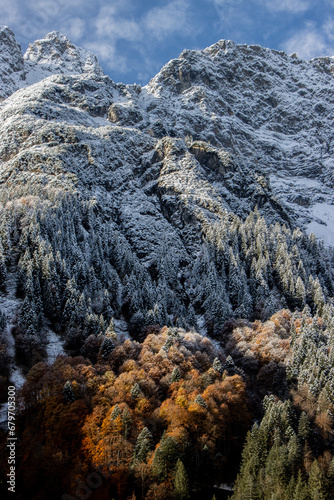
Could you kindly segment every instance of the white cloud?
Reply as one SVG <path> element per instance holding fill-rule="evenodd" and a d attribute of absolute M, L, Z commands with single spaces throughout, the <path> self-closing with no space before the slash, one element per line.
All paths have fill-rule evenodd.
<path fill-rule="evenodd" d="M 6 25 L 10 27 L 11 28 L 15 25 L 16 25 L 20 18 L 20 10 L 19 10 L 17 1 L 15 0 L 9 2 L 8 0 L 0 0 L 1 22 L 1 26 L 5 26 Z"/>
<path fill-rule="evenodd" d="M 85 20 L 78 17 L 70 20 L 69 22 L 65 23 L 63 27 L 61 27 L 61 31 L 68 37 L 73 41 L 75 40 L 79 40 L 83 37 L 86 30 L 86 24 Z"/>
<path fill-rule="evenodd" d="M 40 14 L 44 17 L 49 19 L 49 20 L 54 18 L 55 17 L 60 14 L 60 6 L 58 2 L 57 1 L 49 0 L 36 0 L 32 3 L 30 3 L 29 8 L 33 11 Z"/>
<path fill-rule="evenodd" d="M 121 72 L 125 72 L 129 70 L 126 56 L 119 55 L 117 44 L 121 39 L 136 44 L 135 50 L 140 52 L 142 57 L 145 59 L 145 41 L 151 44 L 156 40 L 163 40 L 174 34 L 191 33 L 189 6 L 188 0 L 173 0 L 162 7 L 154 7 L 150 9 L 140 17 L 134 17 L 136 10 L 133 0 L 116 0 L 109 6 L 104 5 L 99 9 L 98 14 L 91 22 L 93 29 L 90 38 L 90 42 L 85 43 L 85 47 L 95 53 L 101 61 L 111 67 L 116 69 Z M 146 61 L 146 71 L 150 61 Z"/>
<path fill-rule="evenodd" d="M 310 5 L 309 0 L 259 0 L 268 10 L 278 12 L 284 12 L 299 13 L 304 12 L 309 9 Z"/>
<path fill-rule="evenodd" d="M 245 1 L 243 0 L 212 0 L 215 5 L 219 7 L 240 7 L 240 5 Z"/>
<path fill-rule="evenodd" d="M 323 27 L 325 33 L 329 40 L 334 40 L 334 20 L 333 18 L 329 18 L 326 22 Z"/>
<path fill-rule="evenodd" d="M 134 41 L 141 37 L 141 30 L 138 22 L 118 15 L 118 9 L 114 6 L 103 7 L 100 11 L 99 14 L 94 23 L 96 28 L 96 33 L 98 37 L 102 37 L 113 40 L 117 40 L 121 39 L 125 40 Z"/>
<path fill-rule="evenodd" d="M 149 34 L 160 40 L 174 33 L 181 32 L 189 33 L 191 29 L 189 21 L 189 3 L 185 0 L 174 0 L 163 7 L 152 8 L 146 15 L 143 23 L 145 30 L 147 30 Z"/>
<path fill-rule="evenodd" d="M 220 9 L 234 10 L 242 8 L 242 5 L 248 5 L 253 3 L 255 8 L 260 7 L 264 7 L 268 10 L 274 12 L 286 12 L 299 13 L 304 12 L 309 9 L 310 5 L 310 0 L 245 0 L 212 0 L 213 3 Z M 222 16 L 224 14 L 224 10 L 220 10 Z"/>
<path fill-rule="evenodd" d="M 97 41 L 84 44 L 84 47 L 96 55 L 100 61 L 104 61 L 111 68 L 123 73 L 127 72 L 128 68 L 127 61 L 125 57 L 119 56 L 116 50 L 115 46 L 110 43 L 106 42 Z"/>
<path fill-rule="evenodd" d="M 296 52 L 300 58 L 308 60 L 315 57 L 326 56 L 332 56 L 334 53 L 334 46 L 330 42 L 329 38 L 326 37 L 326 32 L 325 25 L 318 31 L 313 23 L 308 23 L 304 29 L 297 32 L 281 46 L 287 53 L 291 53 Z"/>

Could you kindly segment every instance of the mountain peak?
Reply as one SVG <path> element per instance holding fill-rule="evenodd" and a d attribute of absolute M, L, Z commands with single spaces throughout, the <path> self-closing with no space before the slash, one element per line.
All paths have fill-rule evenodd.
<path fill-rule="evenodd" d="M 0 25 L 0 65 L 1 69 L 0 76 L 0 100 L 7 97 L 19 87 L 18 82 L 21 78 L 24 64 L 21 47 L 16 40 L 14 34 L 10 28 L 6 26 L 2 27 Z"/>
<path fill-rule="evenodd" d="M 21 47 L 15 38 L 14 34 L 10 28 L 6 26 L 0 27 L 0 101 L 8 97 L 20 88 L 36 83 L 48 77 L 56 74 L 71 75 L 79 75 L 81 74 L 97 76 L 104 76 L 103 70 L 94 54 L 84 49 L 73 44 L 70 39 L 58 31 L 53 31 L 49 33 L 42 39 L 37 40 L 30 44 L 26 52 L 23 57 Z"/>
<path fill-rule="evenodd" d="M 75 46 L 65 35 L 58 31 L 52 31 L 46 35 L 43 39 L 37 40 L 30 45 L 24 55 L 24 59 L 29 69 L 30 79 L 28 74 L 28 80 L 32 79 L 36 81 L 37 74 L 42 77 L 46 77 L 56 73 L 64 74 L 68 75 L 73 74 L 92 73 L 99 76 L 105 75 L 103 70 L 94 54 L 80 47 Z"/>

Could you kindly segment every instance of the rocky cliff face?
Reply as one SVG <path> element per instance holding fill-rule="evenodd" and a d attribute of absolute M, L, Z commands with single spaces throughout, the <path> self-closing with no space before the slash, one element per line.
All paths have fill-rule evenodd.
<path fill-rule="evenodd" d="M 67 75 L 84 73 L 99 76 L 104 75 L 103 71 L 97 60 L 95 55 L 87 51 L 72 44 L 70 40 L 61 33 L 54 31 L 48 34 L 44 39 L 36 41 L 30 45 L 24 55 L 12 31 L 7 27 L 0 27 L 0 65 L 1 69 L 0 84 L 0 99 L 4 99 L 20 88 L 36 83 L 49 76 L 56 74 L 63 74 Z"/>
<path fill-rule="evenodd" d="M 101 77 L 104 73 L 95 55 L 87 51 L 72 44 L 70 40 L 60 32 L 53 31 L 47 35 L 44 39 L 35 41 L 34 43 L 30 44 L 24 56 L 24 61 L 27 74 L 27 83 L 35 83 L 48 76 L 55 74 L 81 74 L 85 73 Z"/>
<path fill-rule="evenodd" d="M 228 41 L 221 41 L 202 51 L 184 51 L 179 58 L 169 62 L 135 99 L 111 105 L 108 119 L 118 124 L 129 123 L 158 137 L 165 135 L 183 137 L 187 135 L 223 148 L 232 154 L 235 161 L 268 176 L 274 192 L 283 203 L 292 216 L 296 215 L 299 224 L 312 230 L 332 244 L 333 238 L 327 238 L 320 226 L 328 223 L 333 211 L 333 137 L 331 131 L 334 97 L 333 91 L 332 58 L 322 58 L 308 63 L 285 53 L 256 46 L 241 46 Z M 328 219 L 319 217 L 321 210 L 330 214 Z"/>
<path fill-rule="evenodd" d="M 62 34 L 54 32 L 31 45 L 23 57 L 11 31 L 5 27 L 2 32 L 2 102 L 0 107 L 0 193 L 4 220 L 11 220 L 2 230 L 4 267 L 10 265 L 33 308 L 47 294 L 50 301 L 44 312 L 55 328 L 62 329 L 75 325 L 87 334 L 93 322 L 108 322 L 111 316 L 141 326 L 154 323 L 204 326 L 214 333 L 231 316 L 264 317 L 283 306 L 302 307 L 308 302 L 314 309 L 333 293 L 331 259 L 298 227 L 314 232 L 329 245 L 333 244 L 333 137 L 332 133 L 334 86 L 330 60 L 324 59 L 306 62 L 273 50 L 221 41 L 202 51 L 184 51 L 177 59 L 170 61 L 146 87 L 118 84 L 105 76 L 94 55 L 76 47 Z M 89 317 L 79 326 L 78 302 Z M 41 324 L 28 318 L 22 329 Z M 35 271 L 30 269 L 29 260 L 34 253 L 33 264 Z M 38 272 L 38 285 L 33 283 Z"/>
<path fill-rule="evenodd" d="M 103 75 L 103 71 L 94 55 L 73 45 L 62 33 L 54 32 L 30 45 L 24 57 L 9 27 L 1 30 L 2 84 L 2 97 L 7 97 L 20 87 L 28 88 L 3 105 L 4 117 L 16 115 L 34 106 L 34 115 L 48 121 L 48 128 L 61 121 L 68 126 L 94 127 L 106 131 L 115 125 L 124 129 L 131 127 L 143 133 L 143 137 L 151 146 L 164 137 L 205 141 L 209 149 L 214 147 L 229 152 L 233 161 L 243 172 L 250 171 L 256 177 L 265 176 L 265 185 L 283 206 L 279 213 L 288 212 L 291 220 L 323 237 L 331 245 L 332 239 L 321 229 L 330 223 L 333 203 L 333 147 L 332 132 L 334 92 L 332 72 L 332 58 L 321 58 L 308 63 L 285 53 L 254 46 L 237 45 L 229 41 L 221 41 L 202 51 L 183 51 L 179 58 L 171 61 L 145 87 L 117 85 Z M 236 202 L 245 215 L 250 208 L 248 196 L 242 197 L 243 204 L 235 201 L 239 198 L 237 191 L 231 194 L 233 208 L 229 206 L 227 193 L 223 205 L 234 210 Z M 210 157 L 211 182 L 215 180 L 213 153 L 201 157 L 204 162 Z M 8 154 L 8 137 L 4 134 L 4 157 Z M 226 189 L 226 178 L 221 175 L 219 190 Z M 93 121 L 95 117 L 107 118 L 110 123 Z M 21 116 L 22 126 L 26 126 L 28 118 Z M 68 79 L 55 76 L 60 74 L 73 77 Z M 38 83 L 37 87 L 29 88 L 31 83 Z M 7 123 L 3 121 L 2 126 L 6 129 Z M 200 160 L 198 150 L 196 160 Z M 29 112 L 30 127 L 32 118 Z"/>
<path fill-rule="evenodd" d="M 1 68 L 0 81 L 0 101 L 12 94 L 20 85 L 24 77 L 24 64 L 23 57 L 20 45 L 18 44 L 12 31 L 7 27 L 0 27 L 0 64 Z"/>

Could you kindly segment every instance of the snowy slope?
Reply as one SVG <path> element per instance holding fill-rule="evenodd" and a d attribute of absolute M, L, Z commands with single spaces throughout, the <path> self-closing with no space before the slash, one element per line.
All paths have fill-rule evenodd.
<path fill-rule="evenodd" d="M 24 56 L 24 60 L 26 73 L 26 83 L 29 84 L 35 83 L 50 75 L 57 74 L 79 74 L 86 73 L 99 76 L 104 74 L 102 69 L 98 62 L 96 56 L 89 52 L 72 44 L 70 40 L 60 32 L 54 31 L 47 35 L 44 39 L 38 40 L 30 44 Z"/>
<path fill-rule="evenodd" d="M 51 206 L 59 193 L 67 193 L 92 206 L 102 222 L 100 240 L 110 231 L 120 239 L 117 256 L 108 256 L 104 271 L 110 278 L 104 287 L 115 295 L 109 307 L 119 312 L 114 324 L 117 335 L 126 337 L 131 330 L 129 318 L 137 317 L 125 300 L 127 287 L 130 282 L 131 306 L 135 294 L 131 287 L 149 277 L 143 295 L 151 318 L 158 318 L 159 306 L 154 300 L 176 305 L 181 309 L 164 315 L 187 317 L 205 334 L 207 322 L 206 308 L 228 315 L 232 312 L 229 296 L 233 295 L 232 277 L 234 266 L 244 280 L 244 290 L 232 305 L 236 316 L 244 314 L 238 303 L 258 303 L 254 280 L 258 279 L 268 300 L 268 311 L 286 305 L 285 297 L 281 302 L 279 283 L 271 283 L 271 275 L 277 281 L 279 273 L 274 254 L 248 263 L 254 269 L 246 275 L 236 247 L 249 230 L 240 227 L 249 214 L 258 208 L 268 224 L 280 223 L 283 240 L 285 231 L 301 242 L 300 253 L 306 265 L 305 286 L 313 287 L 308 275 L 317 272 L 311 237 L 303 240 L 296 228 L 301 227 L 308 233 L 313 232 L 329 246 L 334 246 L 333 148 L 334 88 L 331 58 L 322 58 L 308 63 L 280 52 L 253 46 L 238 45 L 223 40 L 202 51 L 184 51 L 179 58 L 171 61 L 145 86 L 117 84 L 104 74 L 95 56 L 75 46 L 62 33 L 54 32 L 30 45 L 24 57 L 9 27 L 0 30 L 0 89 L 3 99 L 0 105 L 0 195 L 4 207 L 9 205 L 36 207 L 42 212 Z M 216 223 L 221 229 L 219 247 L 225 255 L 219 277 L 202 242 Z M 51 329 L 40 333 L 50 363 L 64 351 L 63 342 Z M 207 283 L 197 282 L 192 274 L 203 257 L 206 268 Z M 6 308 L 20 306 L 11 287 L 7 286 L 7 296 L 1 299 Z M 134 266 L 132 274 L 123 269 L 111 268 L 111 262 L 120 258 Z M 13 267 L 26 247 L 18 248 L 13 230 Z M 97 295 L 93 307 L 87 298 L 87 309 L 99 315 L 103 313 Z M 6 333 L 11 357 L 14 361 L 13 339 L 9 328 Z M 227 233 L 232 226 L 240 229 L 233 244 Z M 82 221 L 80 246 L 89 233 Z M 89 260 L 83 246 L 78 254 L 81 261 Z M 72 237 L 59 233 L 59 238 L 77 238 L 74 223 Z M 267 276 L 270 287 L 261 281 L 262 272 Z M 323 275 L 328 272 L 325 263 L 321 269 Z M 133 310 L 138 312 L 139 304 L 133 304 Z M 257 275 L 254 270 L 257 264 L 261 270 Z M 221 284 L 210 288 L 209 282 Z M 293 246 L 293 256 L 299 255 Z"/>
<path fill-rule="evenodd" d="M 23 85 L 24 75 L 24 63 L 21 48 L 16 40 L 12 31 L 7 27 L 0 27 L 0 69 L 1 67 L 0 76 L 0 101 L 12 94 L 16 89 Z"/>
<path fill-rule="evenodd" d="M 250 180 L 249 171 L 256 179 L 264 176 L 269 198 L 277 200 L 281 206 L 280 216 L 311 231 L 331 245 L 332 239 L 324 229 L 327 223 L 319 214 L 319 201 L 329 207 L 333 205 L 332 192 L 334 173 L 332 126 L 334 118 L 334 82 L 332 72 L 333 58 L 320 58 L 307 62 L 281 52 L 256 46 L 237 45 L 230 41 L 222 40 L 202 51 L 183 51 L 180 57 L 167 63 L 145 88 L 116 84 L 105 76 L 95 56 L 73 45 L 68 38 L 58 32 L 49 33 L 46 37 L 31 44 L 23 57 L 13 34 L 8 28 L 2 28 L 1 35 L 2 94 L 5 98 L 17 88 L 23 88 L 2 103 L 1 170 L 8 173 L 17 162 L 38 151 L 57 159 L 65 177 L 71 173 L 86 182 L 89 172 L 80 173 L 86 160 L 81 159 L 75 172 L 68 164 L 72 154 L 62 151 L 60 157 L 55 142 L 50 150 L 46 140 L 38 138 L 45 133 L 59 135 L 59 126 L 68 134 L 78 135 L 77 143 L 87 143 L 104 180 L 104 188 L 95 186 L 96 194 L 105 200 L 105 185 L 112 185 L 112 198 L 120 196 L 124 199 L 119 205 L 119 216 L 129 236 L 140 247 L 137 235 L 138 227 L 146 227 L 150 217 L 155 217 L 154 203 L 147 201 L 142 174 L 151 182 L 156 182 L 160 174 L 153 176 L 145 166 L 148 157 L 130 154 L 118 137 L 131 136 L 131 142 L 144 144 L 145 155 L 164 136 L 205 142 L 228 152 L 234 165 Z M 212 185 L 211 197 L 219 199 L 223 208 L 245 216 L 259 198 L 253 194 L 238 196 L 228 178 L 210 177 L 207 170 L 203 175 Z M 273 201 L 262 209 L 270 222 L 277 216 Z M 35 184 L 46 175 L 45 167 L 43 174 L 20 173 Z M 123 167 L 109 170 L 109 162 L 116 156 Z M 155 247 L 154 225 L 149 225 L 148 240 Z M 126 192 L 117 190 L 125 181 L 128 187 Z M 185 178 L 181 176 L 178 182 L 183 190 Z M 310 182 L 316 182 L 315 189 L 307 189 Z M 25 146 L 13 149 L 14 141 Z M 58 184 L 57 177 L 52 176 L 52 182 Z"/>
<path fill-rule="evenodd" d="M 13 33 L 8 27 L 0 27 L 0 66 L 1 70 L 0 81 L 0 100 L 6 98 L 18 89 L 36 83 L 49 76 L 56 74 L 62 74 L 67 75 L 84 73 L 99 76 L 105 75 L 103 70 L 94 54 L 82 48 L 77 47 L 71 43 L 69 39 L 60 32 L 54 31 L 46 35 L 44 39 L 38 40 L 30 44 L 25 54 L 22 55 L 21 47 L 17 42 Z"/>
<path fill-rule="evenodd" d="M 58 135 L 60 125 L 69 134 L 79 135 L 77 142 L 88 144 L 105 180 L 104 185 L 112 183 L 113 198 L 120 196 L 125 200 L 119 206 L 119 215 L 130 238 L 137 241 L 138 227 L 146 227 L 150 217 L 155 216 L 154 206 L 148 201 L 143 182 L 139 180 L 146 168 L 137 163 L 145 164 L 147 157 L 130 154 L 118 137 L 130 136 L 133 144 L 145 142 L 145 155 L 164 136 L 205 142 L 228 152 L 234 165 L 248 177 L 250 171 L 256 179 L 264 176 L 269 198 L 276 199 L 281 206 L 280 215 L 309 230 L 332 245 L 332 239 L 323 228 L 329 227 L 330 215 L 321 217 L 319 202 L 331 207 L 333 203 L 332 192 L 334 173 L 332 125 L 334 118 L 334 101 L 333 58 L 320 58 L 307 62 L 281 52 L 256 46 L 237 45 L 230 41 L 222 40 L 202 51 L 183 51 L 180 57 L 167 63 L 146 87 L 117 85 L 104 75 L 95 55 L 73 45 L 68 38 L 58 32 L 51 32 L 44 39 L 31 43 L 24 56 L 9 27 L 0 31 L 2 79 L 0 88 L 4 98 L 18 88 L 23 88 L 2 103 L 1 170 L 7 173 L 24 157 L 38 151 L 57 159 L 66 178 L 70 154 L 63 151 L 59 157 L 55 143 L 52 148 L 38 137 L 45 132 Z M 219 199 L 223 208 L 245 216 L 254 204 L 255 196 L 238 196 L 230 182 L 210 176 L 205 171 L 204 176 L 212 185 L 211 197 Z M 116 156 L 122 165 L 114 174 L 108 170 L 110 160 Z M 262 210 L 271 221 L 277 216 L 272 202 Z M 80 174 L 82 158 L 72 173 L 85 182 L 90 173 Z M 148 239 L 154 247 L 157 237 L 151 224 Z M 33 183 L 38 183 L 47 174 L 33 173 Z M 96 195 L 108 200 L 103 189 L 95 185 Z M 127 182 L 128 190 L 119 194 L 117 188 Z M 13 149 L 14 141 L 25 146 Z M 315 189 L 308 189 L 309 182 L 315 182 Z M 153 183 L 152 174 L 146 173 L 146 177 Z M 32 177 L 27 171 L 23 174 L 26 179 Z M 58 184 L 57 177 L 52 176 L 52 182 Z M 184 181 L 179 178 L 180 186 L 184 189 Z M 113 145 L 108 144 L 113 135 Z M 143 214 L 149 210 L 152 215 Z"/>
<path fill-rule="evenodd" d="M 233 155 L 234 161 L 273 178 L 277 175 L 291 180 L 289 188 L 284 192 L 276 182 L 272 183 L 274 193 L 292 215 L 297 217 L 300 225 L 311 228 L 321 239 L 325 235 L 317 223 L 309 226 L 309 219 L 316 221 L 312 207 L 317 203 L 317 194 L 321 193 L 327 206 L 333 203 L 331 195 L 334 179 L 333 139 L 332 126 L 334 119 L 334 101 L 333 58 L 322 58 L 307 62 L 281 52 L 256 46 L 237 45 L 230 41 L 223 40 L 202 51 L 184 51 L 179 58 L 171 61 L 149 83 L 140 94 L 125 102 L 114 103 L 109 110 L 109 120 L 118 124 L 129 123 L 158 137 L 166 134 L 181 137 L 189 135 L 194 139 L 207 141 L 225 149 Z M 299 199 L 309 180 L 318 180 L 317 189 L 308 193 L 307 207 L 300 213 Z M 328 244 L 332 239 L 325 238 Z M 296 176 L 300 181 L 295 183 Z"/>

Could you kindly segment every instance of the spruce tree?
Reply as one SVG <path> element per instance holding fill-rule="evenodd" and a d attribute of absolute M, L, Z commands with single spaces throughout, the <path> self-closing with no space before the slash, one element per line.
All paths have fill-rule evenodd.
<path fill-rule="evenodd" d="M 142 462 L 146 460 L 148 454 L 153 448 L 153 440 L 151 432 L 146 428 L 148 427 L 144 427 L 138 436 L 135 448 L 133 457 L 134 461 Z"/>
<path fill-rule="evenodd" d="M 114 343 L 111 337 L 105 337 L 102 343 L 101 350 L 101 354 L 104 359 L 108 358 L 109 354 L 113 351 L 114 347 Z"/>
<path fill-rule="evenodd" d="M 182 461 L 179 458 L 176 465 L 176 469 L 174 481 L 174 492 L 176 500 L 185 500 L 190 498 L 189 491 L 189 483 L 186 471 Z"/>
<path fill-rule="evenodd" d="M 196 403 L 202 407 L 205 408 L 207 408 L 207 405 L 203 397 L 200 394 L 196 397 L 195 402 Z"/>
<path fill-rule="evenodd" d="M 312 500 L 325 500 L 327 495 L 325 489 L 325 479 L 323 474 L 320 468 L 317 460 L 315 459 L 312 464 L 309 475 L 308 481 L 309 493 Z"/>
<path fill-rule="evenodd" d="M 181 378 L 181 374 L 179 368 L 176 366 L 173 370 L 171 377 L 171 382 L 178 382 Z"/>
<path fill-rule="evenodd" d="M 132 387 L 131 391 L 130 392 L 132 399 L 136 399 L 141 395 L 141 391 L 140 387 L 138 383 L 135 383 Z"/>
<path fill-rule="evenodd" d="M 111 414 L 111 420 L 115 420 L 116 418 L 122 414 L 122 412 L 118 404 L 116 402 L 116 405 L 115 405 L 113 410 Z"/>
<path fill-rule="evenodd" d="M 168 473 L 174 469 L 177 461 L 179 457 L 179 444 L 173 437 L 169 436 L 164 432 L 158 447 L 155 451 L 153 461 L 153 469 L 155 474 L 159 479 L 163 481 L 167 477 Z"/>
<path fill-rule="evenodd" d="M 299 419 L 298 428 L 298 437 L 304 441 L 308 439 L 310 431 L 310 424 L 309 419 L 306 413 L 303 411 Z"/>
<path fill-rule="evenodd" d="M 128 438 L 129 435 L 131 430 L 132 424 L 133 423 L 131 414 L 127 407 L 123 410 L 122 417 L 122 421 L 124 429 L 124 434 L 125 438 Z"/>
<path fill-rule="evenodd" d="M 293 500 L 309 500 L 308 489 L 306 484 L 300 471 L 299 470 L 297 482 L 294 493 L 293 498 Z"/>
<path fill-rule="evenodd" d="M 73 392 L 72 385 L 70 381 L 66 381 L 63 388 L 63 395 L 66 401 L 70 403 L 75 401 L 75 397 Z"/>
<path fill-rule="evenodd" d="M 219 373 L 223 373 L 223 366 L 221 362 L 218 357 L 216 357 L 213 362 L 213 366 L 212 364 L 213 369 L 219 372 Z"/>

